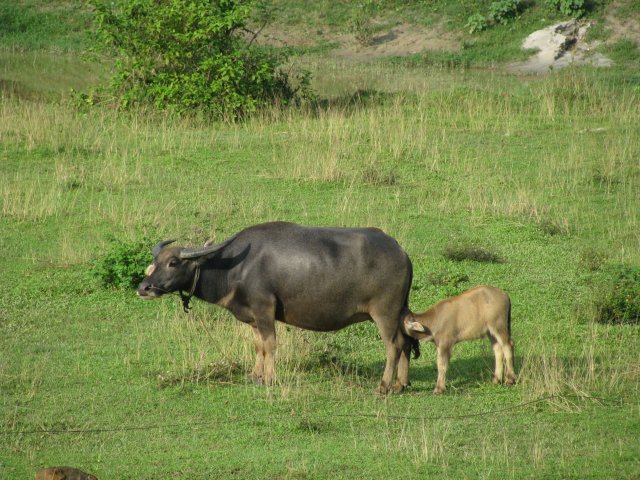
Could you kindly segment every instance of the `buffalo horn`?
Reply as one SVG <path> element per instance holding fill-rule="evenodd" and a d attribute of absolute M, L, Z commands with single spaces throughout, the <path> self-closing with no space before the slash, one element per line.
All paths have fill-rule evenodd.
<path fill-rule="evenodd" d="M 226 246 L 227 241 L 223 243 L 216 245 L 212 245 L 199 248 L 187 249 L 182 249 L 178 255 L 180 259 L 189 259 L 196 258 L 210 254 L 215 252 Z"/>
<path fill-rule="evenodd" d="M 152 251 L 152 255 L 155 257 L 156 256 L 161 252 L 164 247 L 176 241 L 177 240 L 166 240 L 168 241 L 163 241 L 159 243 L 154 247 Z"/>

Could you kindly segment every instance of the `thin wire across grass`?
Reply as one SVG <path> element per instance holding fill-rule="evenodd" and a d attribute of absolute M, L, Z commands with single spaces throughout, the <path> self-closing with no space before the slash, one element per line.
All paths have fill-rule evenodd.
<path fill-rule="evenodd" d="M 551 402 L 555 400 L 566 400 L 570 397 L 597 402 L 604 406 L 605 399 L 590 396 L 568 395 L 549 395 L 544 397 L 500 408 L 458 415 L 409 416 L 401 415 L 386 415 L 379 413 L 333 413 L 321 415 L 302 415 L 306 419 L 312 418 L 316 419 L 341 418 L 362 418 L 380 420 L 428 421 L 447 420 L 460 420 L 490 416 L 521 409 L 525 407 L 545 402 Z M 94 434 L 161 429 L 168 430 L 183 430 L 227 423 L 235 423 L 239 421 L 247 421 L 235 416 L 221 418 L 199 422 L 179 423 L 164 424 L 160 423 L 145 425 L 135 425 L 114 427 L 94 428 L 52 429 L 17 430 L 8 430 L 0 431 L 0 435 L 64 434 Z M 292 413 L 287 414 L 273 414 L 270 418 L 290 418 L 296 415 Z M 620 406 L 619 402 L 613 405 L 611 406 Z"/>

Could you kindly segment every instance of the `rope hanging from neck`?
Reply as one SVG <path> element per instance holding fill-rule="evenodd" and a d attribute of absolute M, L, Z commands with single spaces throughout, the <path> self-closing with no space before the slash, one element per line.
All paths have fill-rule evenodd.
<path fill-rule="evenodd" d="M 196 289 L 200 274 L 200 268 L 196 266 L 196 271 L 195 271 L 193 283 L 189 293 L 187 294 L 180 290 L 180 295 L 183 305 L 183 309 L 185 313 L 189 313 L 191 308 L 189 305 L 190 301 L 193 296 Z"/>

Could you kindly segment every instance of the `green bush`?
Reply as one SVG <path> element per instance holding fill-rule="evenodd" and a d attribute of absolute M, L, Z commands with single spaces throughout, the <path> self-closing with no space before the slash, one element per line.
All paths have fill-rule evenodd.
<path fill-rule="evenodd" d="M 489 17 L 496 23 L 507 24 L 509 20 L 517 16 L 521 9 L 522 5 L 520 0 L 501 0 L 491 3 L 489 10 Z"/>
<path fill-rule="evenodd" d="M 106 0 L 88 0 L 95 10 L 97 39 L 115 59 L 115 73 L 106 92 L 118 106 L 152 105 L 161 110 L 168 110 L 184 113 L 196 110 L 205 112 L 216 118 L 234 119 L 274 102 L 288 103 L 309 86 L 308 73 L 297 76 L 299 87 L 294 89 L 290 75 L 279 67 L 286 58 L 272 50 L 256 47 L 245 25 L 251 13 L 251 2 L 246 0 L 137 0 L 114 2 Z"/>
<path fill-rule="evenodd" d="M 130 242 L 112 238 L 103 255 L 95 261 L 92 270 L 93 275 L 99 280 L 104 287 L 123 288 L 128 288 L 135 287 L 141 282 L 145 275 L 145 270 L 148 265 L 154 261 L 149 247 L 150 241 L 145 240 Z"/>
<path fill-rule="evenodd" d="M 468 17 L 465 27 L 468 31 L 471 34 L 483 31 L 488 28 L 488 23 L 485 17 L 478 13 L 476 13 Z"/>
<path fill-rule="evenodd" d="M 587 4 L 586 0 L 545 0 L 545 3 L 550 7 L 560 12 L 566 16 L 570 16 L 579 18 L 585 14 L 587 10 Z"/>
<path fill-rule="evenodd" d="M 619 265 L 608 269 L 609 277 L 602 285 L 600 293 L 596 298 L 596 320 L 601 323 L 614 324 L 638 324 L 640 320 L 640 267 L 634 266 Z"/>

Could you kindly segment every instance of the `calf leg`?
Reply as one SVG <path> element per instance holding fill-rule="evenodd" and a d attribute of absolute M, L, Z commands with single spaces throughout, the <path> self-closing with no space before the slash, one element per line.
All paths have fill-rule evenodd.
<path fill-rule="evenodd" d="M 514 356 L 514 346 L 513 341 L 509 338 L 510 339 L 501 346 L 503 350 L 506 363 L 506 378 L 505 383 L 508 385 L 513 385 L 517 381 L 517 377 L 515 373 L 513 360 Z"/>
<path fill-rule="evenodd" d="M 497 384 L 501 383 L 503 375 L 503 365 L 504 361 L 503 354 L 503 349 L 501 344 L 496 336 L 490 334 L 490 340 L 494 351 L 495 359 L 495 369 L 494 373 L 492 377 L 492 383 Z"/>
<path fill-rule="evenodd" d="M 438 374 L 436 387 L 433 391 L 434 394 L 443 394 L 446 388 L 445 386 L 446 374 L 451 354 L 452 346 L 447 344 L 442 344 L 437 346 L 437 362 Z"/>

